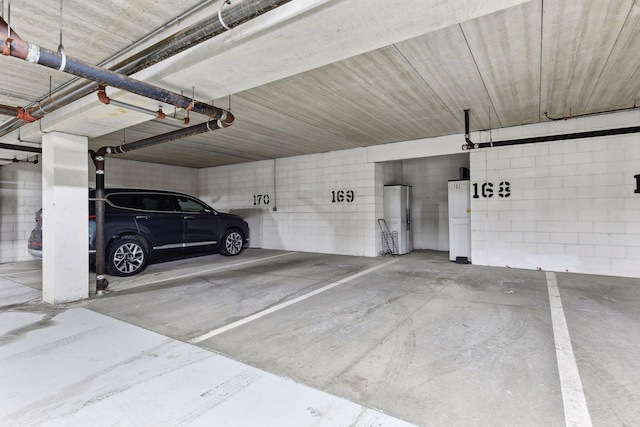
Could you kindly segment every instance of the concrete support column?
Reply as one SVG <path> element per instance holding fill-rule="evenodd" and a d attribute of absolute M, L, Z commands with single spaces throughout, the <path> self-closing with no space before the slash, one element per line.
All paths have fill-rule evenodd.
<path fill-rule="evenodd" d="M 43 300 L 49 303 L 63 303 L 88 298 L 89 290 L 88 223 L 88 137 L 78 136 L 55 132 L 43 136 L 42 155 L 43 233 Z"/>

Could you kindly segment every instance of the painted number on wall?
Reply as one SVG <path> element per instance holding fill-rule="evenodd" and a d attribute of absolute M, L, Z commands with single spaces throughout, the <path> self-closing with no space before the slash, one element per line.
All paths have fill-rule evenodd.
<path fill-rule="evenodd" d="M 505 198 L 510 197 L 511 193 L 510 184 L 508 181 L 503 181 L 496 185 L 492 182 L 478 183 L 473 183 L 473 198 L 492 198 L 496 194 L 500 197 Z"/>
<path fill-rule="evenodd" d="M 253 198 L 253 204 L 254 206 L 265 205 L 269 205 L 270 199 L 269 195 L 264 194 L 266 195 L 254 195 Z"/>
<path fill-rule="evenodd" d="M 352 190 L 334 190 L 331 192 L 332 196 L 332 203 L 341 203 L 345 202 L 350 203 L 354 201 L 354 191 Z"/>

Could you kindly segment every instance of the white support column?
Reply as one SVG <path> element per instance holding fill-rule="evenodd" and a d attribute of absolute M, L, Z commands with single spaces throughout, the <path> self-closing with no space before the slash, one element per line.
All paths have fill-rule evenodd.
<path fill-rule="evenodd" d="M 43 234 L 43 300 L 51 304 L 74 301 L 88 298 L 89 292 L 88 223 L 88 137 L 78 136 L 55 132 L 43 136 L 42 152 Z"/>

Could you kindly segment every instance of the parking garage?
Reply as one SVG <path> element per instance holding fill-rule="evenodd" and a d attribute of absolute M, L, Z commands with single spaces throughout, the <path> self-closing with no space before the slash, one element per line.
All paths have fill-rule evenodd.
<path fill-rule="evenodd" d="M 56 51 L 58 41 L 69 55 L 106 69 L 146 48 L 161 49 L 202 21 L 223 28 L 216 34 L 130 75 L 133 79 L 202 104 L 198 111 L 116 88 L 96 89 L 65 105 L 56 97 L 87 80 L 8 57 L 0 58 L 9 78 L 0 86 L 1 104 L 25 106 L 38 119 L 32 122 L 2 113 L 0 292 L 2 382 L 0 420 L 7 425 L 147 424 L 268 425 L 635 425 L 640 419 L 637 329 L 640 267 L 640 181 L 636 66 L 638 6 L 632 0 L 618 3 L 517 1 L 373 4 L 367 7 L 348 1 L 231 2 L 184 2 L 169 14 L 145 1 L 115 6 L 128 19 L 119 20 L 105 12 L 50 1 L 36 14 L 33 6 L 16 0 L 8 9 L 3 3 L 3 19 L 21 38 Z M 109 186 L 178 191 L 196 196 L 216 210 L 243 216 L 252 230 L 248 247 L 235 258 L 214 253 L 153 259 L 143 272 L 131 277 L 110 276 L 89 268 L 87 257 L 87 188 L 102 184 Z M 386 187 L 410 188 L 402 227 L 394 231 Z M 43 208 L 44 248 L 42 262 L 28 255 L 27 242 L 38 209 Z M 222 126 L 203 113 L 221 111 L 235 115 L 232 125 Z M 464 188 L 461 222 L 455 222 L 451 201 Z M 141 149 L 104 151 L 104 165 L 94 162 L 102 147 L 131 147 L 139 144 Z M 110 45 L 81 46 L 87 37 L 100 41 L 116 33 Z M 207 131 L 174 138 L 174 134 L 193 125 Z M 86 27 L 100 16 L 107 25 Z M 411 242 L 400 251 L 403 236 Z"/>

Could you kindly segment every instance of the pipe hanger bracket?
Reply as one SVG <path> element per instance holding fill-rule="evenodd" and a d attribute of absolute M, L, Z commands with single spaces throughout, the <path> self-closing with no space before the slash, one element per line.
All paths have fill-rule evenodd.
<path fill-rule="evenodd" d="M 223 0 L 220 5 L 220 7 L 218 11 L 218 18 L 221 25 L 227 30 L 231 30 L 231 28 L 223 21 L 222 14 L 222 10 L 225 4 L 227 4 L 231 5 L 231 1 L 229 0 Z"/>
<path fill-rule="evenodd" d="M 67 62 L 67 57 L 63 46 L 61 43 L 58 47 L 57 53 L 61 56 L 61 63 L 59 68 L 59 72 L 60 71 L 64 72 L 66 68 Z"/>

